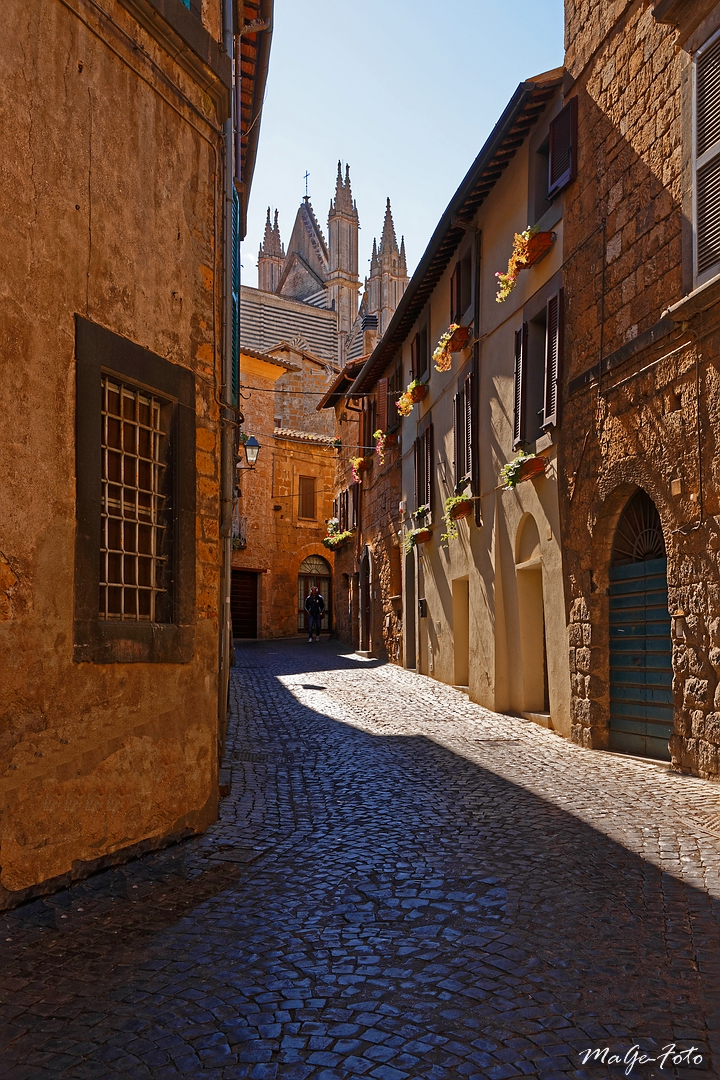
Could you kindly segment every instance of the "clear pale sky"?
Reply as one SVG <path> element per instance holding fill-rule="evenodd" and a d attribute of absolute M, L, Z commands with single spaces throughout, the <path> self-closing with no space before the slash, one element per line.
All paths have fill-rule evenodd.
<path fill-rule="evenodd" d="M 334 193 L 338 159 L 348 163 L 360 220 L 359 271 L 361 281 L 368 272 L 373 238 L 381 234 L 386 198 L 390 197 L 398 240 L 404 233 L 410 274 L 421 257 L 440 216 L 519 82 L 563 63 L 563 0 L 427 0 L 275 0 L 275 15 L 268 81 L 249 208 L 247 237 L 242 249 L 243 283 L 257 284 L 256 262 L 268 205 L 278 209 L 282 241 L 287 245 L 298 206 L 304 194 L 306 169 L 312 205 L 326 237 L 329 202 Z"/>

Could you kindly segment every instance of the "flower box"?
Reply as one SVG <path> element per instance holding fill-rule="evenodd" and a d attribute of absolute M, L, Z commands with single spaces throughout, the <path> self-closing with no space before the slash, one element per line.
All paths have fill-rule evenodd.
<path fill-rule="evenodd" d="M 461 352 L 466 347 L 470 333 L 470 327 L 458 326 L 452 335 L 448 343 L 448 348 L 451 353 Z"/>
<path fill-rule="evenodd" d="M 533 479 L 545 474 L 547 459 L 541 456 L 535 456 L 527 459 L 521 463 L 519 471 L 518 482 L 530 479 Z"/>
<path fill-rule="evenodd" d="M 518 269 L 528 269 L 540 261 L 547 253 L 550 249 L 555 239 L 555 233 L 551 231 L 540 232 L 536 233 L 528 240 L 525 257 L 518 264 Z"/>
<path fill-rule="evenodd" d="M 413 403 L 418 403 L 424 399 L 427 394 L 428 389 L 427 384 L 421 384 L 408 391 L 410 397 Z"/>
<path fill-rule="evenodd" d="M 415 544 L 423 544 L 429 541 L 433 535 L 429 528 L 420 528 L 415 533 Z"/>
<path fill-rule="evenodd" d="M 469 516 L 472 511 L 472 500 L 468 498 L 460 502 L 453 505 L 449 512 L 451 519 L 456 521 Z"/>

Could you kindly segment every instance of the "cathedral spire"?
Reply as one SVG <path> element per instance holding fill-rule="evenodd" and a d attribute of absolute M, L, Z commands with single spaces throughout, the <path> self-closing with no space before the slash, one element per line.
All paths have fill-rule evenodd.
<path fill-rule="evenodd" d="M 263 240 L 259 250 L 258 261 L 258 286 L 262 291 L 275 292 L 280 280 L 285 253 L 281 240 L 278 221 L 278 210 L 274 214 L 274 222 L 271 221 L 271 208 L 268 207 Z"/>
<path fill-rule="evenodd" d="M 395 254 L 399 255 L 390 202 L 389 196 L 387 200 L 385 216 L 379 251 L 380 257 Z"/>
<path fill-rule="evenodd" d="M 401 241 L 399 257 L 399 269 L 402 274 L 407 275 L 407 267 L 405 247 L 404 240 L 404 236 L 402 236 Z"/>
<path fill-rule="evenodd" d="M 342 167 L 341 161 L 338 161 L 338 168 L 336 182 L 335 199 L 331 200 L 330 213 L 330 217 L 334 214 L 344 214 L 350 217 L 357 218 L 357 209 L 352 197 L 349 168 L 349 165 L 346 165 L 344 182 L 343 180 Z"/>

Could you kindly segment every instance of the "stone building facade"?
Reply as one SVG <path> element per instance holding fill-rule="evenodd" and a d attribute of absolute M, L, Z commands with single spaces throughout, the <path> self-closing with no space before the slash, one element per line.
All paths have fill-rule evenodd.
<path fill-rule="evenodd" d="M 218 650 L 221 619 L 220 465 L 225 255 L 223 219 L 224 142 L 231 114 L 232 60 L 223 47 L 222 0 L 208 0 L 191 11 L 181 0 L 108 0 L 102 7 L 77 0 L 9 0 L 3 7 L 2 85 L 15 88 L 0 104 L 0 251 L 0 378 L 8 421 L 0 434 L 0 593 L 0 908 L 53 888 L 111 861 L 205 828 L 217 814 Z M 238 4 L 232 16 L 239 21 L 258 4 Z"/>
<path fill-rule="evenodd" d="M 335 625 L 339 638 L 364 653 L 402 664 L 402 567 L 401 538 L 396 521 L 401 493 L 400 456 L 400 424 L 390 383 L 381 377 L 360 396 L 347 397 L 349 390 L 365 363 L 364 357 L 347 365 L 317 408 L 334 412 L 335 432 L 342 444 L 337 458 L 334 482 L 335 497 L 332 512 L 340 530 L 353 532 L 352 540 L 335 553 L 335 580 L 334 585 Z M 378 453 L 372 433 L 377 430 L 383 430 L 388 436 L 382 455 Z M 363 457 L 365 466 L 355 481 L 350 458 Z"/>
<path fill-rule="evenodd" d="M 389 525 L 405 549 L 402 560 L 402 659 L 405 665 L 463 689 L 474 700 L 491 709 L 518 713 L 568 736 L 570 729 L 569 680 L 556 462 L 564 431 L 556 409 L 558 365 L 561 354 L 565 199 L 572 198 L 570 174 L 548 184 L 548 162 L 556 162 L 567 117 L 561 69 L 521 82 L 443 215 L 385 333 L 347 393 L 371 396 L 364 401 L 388 420 L 399 393 L 417 379 L 423 394 L 397 427 L 402 443 L 397 453 Z M 497 272 L 507 266 L 514 239 L 530 225 L 538 231 L 533 256 L 529 252 L 513 288 L 499 305 Z M 500 471 L 521 452 L 539 456 L 537 473 L 505 488 Z M 435 347 L 452 326 L 460 327 L 450 357 L 434 358 Z M 451 528 L 445 515 L 453 499 L 465 498 L 466 516 Z"/>
<path fill-rule="evenodd" d="M 241 348 L 240 371 L 244 434 L 255 436 L 262 447 L 253 470 L 242 459 L 238 479 L 238 496 L 233 538 L 231 608 L 235 638 L 268 638 L 293 636 L 305 630 L 301 594 L 314 574 L 322 579 L 329 609 L 322 628 L 329 631 L 332 625 L 332 593 L 323 580 L 332 581 L 333 555 L 323 547 L 327 519 L 331 516 L 336 454 L 333 435 L 320 431 L 314 406 L 318 399 L 314 388 L 324 380 L 313 375 L 318 361 L 309 361 L 301 354 L 281 348 L 270 354 Z M 284 426 L 277 414 L 285 407 L 300 410 L 287 414 L 299 427 Z M 307 398 L 302 392 L 306 384 L 312 388 Z M 314 410 L 309 418 L 304 414 L 307 407 Z M 288 390 L 287 380 L 297 380 Z"/>
<path fill-rule="evenodd" d="M 717 184 L 720 4 L 704 2 L 618 0 L 609 6 L 566 1 L 566 96 L 577 103 L 577 181 L 565 215 L 566 360 L 559 474 L 572 677 L 572 738 L 585 745 L 672 758 L 674 767 L 712 778 L 720 769 L 720 483 L 717 466 L 720 266 L 719 199 Z"/>

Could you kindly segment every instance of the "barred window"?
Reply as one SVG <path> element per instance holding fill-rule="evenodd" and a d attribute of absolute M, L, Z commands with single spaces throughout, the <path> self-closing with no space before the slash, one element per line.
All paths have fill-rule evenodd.
<path fill-rule="evenodd" d="M 191 371 L 76 314 L 76 528 L 73 644 L 76 662 L 111 663 L 188 663 L 193 659 L 196 612 L 195 567 L 196 521 L 196 438 L 195 379 Z"/>
<path fill-rule="evenodd" d="M 102 378 L 102 439 L 101 564 L 99 614 L 101 619 L 146 620 L 158 623 L 171 621 L 168 573 L 167 459 L 169 442 L 167 428 L 171 405 L 161 398 L 104 374 Z"/>

